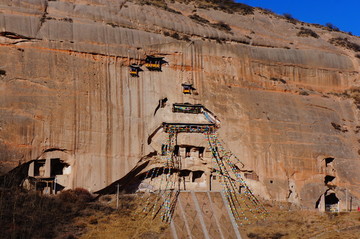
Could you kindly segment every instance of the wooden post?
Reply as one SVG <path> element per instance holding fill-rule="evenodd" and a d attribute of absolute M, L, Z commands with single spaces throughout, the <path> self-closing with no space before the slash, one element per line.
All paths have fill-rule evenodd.
<path fill-rule="evenodd" d="M 349 190 L 345 189 L 346 195 L 346 211 L 348 211 L 348 191 Z"/>
<path fill-rule="evenodd" d="M 57 180 L 55 176 L 54 183 L 54 196 L 56 193 L 56 184 Z"/>
<path fill-rule="evenodd" d="M 117 194 L 116 201 L 116 207 L 118 210 L 119 206 L 119 184 L 117 184 L 117 192 L 116 196 Z"/>

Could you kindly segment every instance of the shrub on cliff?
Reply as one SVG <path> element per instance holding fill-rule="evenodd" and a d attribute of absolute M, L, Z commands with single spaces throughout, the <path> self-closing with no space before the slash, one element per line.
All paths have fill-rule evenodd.
<path fill-rule="evenodd" d="M 203 24 L 210 24 L 210 23 L 207 19 L 203 18 L 200 16 L 196 14 L 192 14 L 194 15 L 190 15 L 189 18 L 198 23 Z"/>
<path fill-rule="evenodd" d="M 298 20 L 294 18 L 291 14 L 287 13 L 284 13 L 283 15 L 285 19 L 289 20 L 287 21 L 293 24 L 297 24 L 296 23 Z"/>
<path fill-rule="evenodd" d="M 142 5 L 151 5 L 165 10 L 170 12 L 178 14 L 182 14 L 182 13 L 171 8 L 169 8 L 166 2 L 167 1 L 161 0 L 138 0 L 138 2 Z"/>
<path fill-rule="evenodd" d="M 170 36 L 175 39 L 180 40 L 181 38 L 179 34 L 175 32 L 176 33 L 171 34 Z"/>
<path fill-rule="evenodd" d="M 232 29 L 231 28 L 229 25 L 222 21 L 220 21 L 216 23 L 211 23 L 206 19 L 196 14 L 192 14 L 194 15 L 190 15 L 189 18 L 198 23 L 202 25 L 208 25 L 223 31 L 230 33 Z"/>
<path fill-rule="evenodd" d="M 346 38 L 336 37 L 338 38 L 332 38 L 328 41 L 332 44 L 337 46 L 341 46 L 350 50 L 352 50 L 356 52 L 359 52 L 360 50 L 360 45 L 359 45 L 355 43 L 351 42 Z"/>
<path fill-rule="evenodd" d="M 326 23 L 325 25 L 329 30 L 334 31 L 339 31 L 340 29 L 331 23 Z"/>
<path fill-rule="evenodd" d="M 307 28 L 301 27 L 300 31 L 297 34 L 297 36 L 304 37 L 311 36 L 309 37 L 319 38 L 319 35 L 315 32 L 312 30 Z"/>
<path fill-rule="evenodd" d="M 198 8 L 209 9 L 213 9 L 223 11 L 231 14 L 234 13 L 239 13 L 245 15 L 255 14 L 254 13 L 254 8 L 245 4 L 241 3 L 237 3 L 232 0 L 194 0 L 190 1 L 186 0 L 177 0 L 175 1 L 186 3 L 192 2 L 195 3 Z"/>
<path fill-rule="evenodd" d="M 221 21 L 220 22 L 212 24 L 212 26 L 220 30 L 228 32 L 231 32 L 232 29 L 231 28 L 229 25 Z"/>

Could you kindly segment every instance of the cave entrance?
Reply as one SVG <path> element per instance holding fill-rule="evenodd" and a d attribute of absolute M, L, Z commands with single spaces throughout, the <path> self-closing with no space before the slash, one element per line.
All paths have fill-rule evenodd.
<path fill-rule="evenodd" d="M 332 192 L 327 195 L 325 195 L 325 211 L 330 212 L 338 212 L 339 210 L 339 200 L 334 192 Z"/>

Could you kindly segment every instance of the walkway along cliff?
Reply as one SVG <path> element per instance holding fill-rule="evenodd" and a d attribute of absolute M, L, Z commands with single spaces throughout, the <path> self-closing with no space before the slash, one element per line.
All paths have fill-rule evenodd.
<path fill-rule="evenodd" d="M 232 159 L 246 183 L 257 197 L 290 202 L 303 207 L 325 210 L 343 210 L 360 206 L 359 115 L 359 89 L 360 38 L 324 27 L 290 20 L 264 10 L 238 5 L 230 10 L 226 7 L 203 1 L 167 1 L 160 5 L 150 1 L 100 0 L 68 1 L 27 0 L 21 1 L 4 0 L 0 5 L 0 172 L 5 174 L 20 164 L 29 163 L 29 176 L 39 183 L 38 187 L 49 192 L 66 188 L 83 187 L 95 193 L 122 178 L 134 169 L 134 175 L 143 175 L 146 179 L 128 190 L 150 190 L 160 184 L 145 177 L 147 172 L 154 173 L 162 169 L 154 162 L 149 162 L 150 158 L 164 159 L 169 153 L 180 160 L 171 163 L 181 164 L 183 169 L 177 182 L 183 189 L 202 188 L 207 190 L 221 184 L 215 176 L 212 159 L 214 155 L 232 152 L 239 160 Z M 177 137 L 170 137 L 172 130 L 200 130 L 216 127 L 216 133 L 176 133 Z M 143 168 L 135 168 L 147 161 Z"/>

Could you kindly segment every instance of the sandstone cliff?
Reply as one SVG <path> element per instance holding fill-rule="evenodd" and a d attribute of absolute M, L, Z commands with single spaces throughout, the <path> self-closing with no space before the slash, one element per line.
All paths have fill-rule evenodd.
<path fill-rule="evenodd" d="M 324 182 L 326 176 L 332 176 L 338 197 L 343 200 L 347 194 L 355 201 L 360 198 L 359 121 L 358 97 L 360 78 L 359 38 L 319 26 L 298 22 L 293 22 L 260 9 L 254 9 L 252 15 L 240 10 L 232 13 L 211 7 L 199 7 L 195 2 L 169 1 L 166 6 L 146 4 L 141 1 L 110 0 L 0 0 L 0 172 L 5 173 L 19 164 L 38 158 L 59 157 L 72 166 L 71 187 L 82 187 L 95 191 L 122 177 L 133 168 L 142 157 L 156 150 L 148 142 L 148 138 L 161 123 L 171 119 L 165 108 L 154 113 L 160 99 L 167 98 L 168 104 L 186 102 L 202 104 L 216 114 L 221 123 L 219 134 L 229 149 L 242 160 L 246 169 L 255 171 L 260 180 L 251 182 L 257 193 L 266 198 L 291 201 L 312 208 L 328 188 Z M 144 69 L 139 78 L 130 77 L 128 65 L 143 63 L 144 56 L 152 54 L 163 56 L 166 63 L 160 73 Z M 184 81 L 193 83 L 197 94 L 183 95 L 181 85 Z"/>

